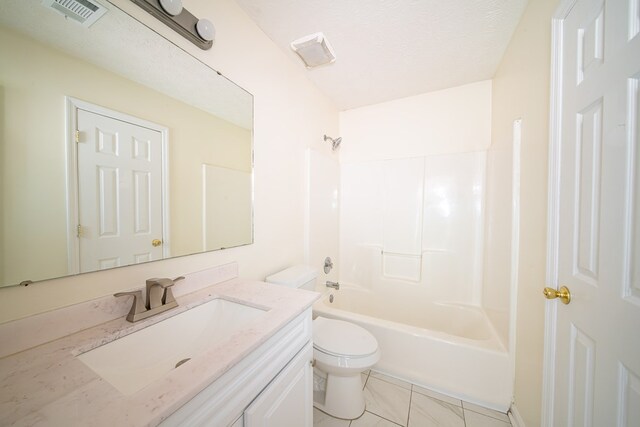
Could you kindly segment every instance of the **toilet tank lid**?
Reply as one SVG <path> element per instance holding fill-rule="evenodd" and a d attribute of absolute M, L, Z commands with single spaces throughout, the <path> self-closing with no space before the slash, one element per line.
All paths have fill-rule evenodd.
<path fill-rule="evenodd" d="M 317 270 L 312 267 L 305 265 L 297 265 L 266 277 L 266 282 L 276 284 L 283 285 L 294 288 L 298 288 L 306 283 L 316 279 L 318 274 Z"/>

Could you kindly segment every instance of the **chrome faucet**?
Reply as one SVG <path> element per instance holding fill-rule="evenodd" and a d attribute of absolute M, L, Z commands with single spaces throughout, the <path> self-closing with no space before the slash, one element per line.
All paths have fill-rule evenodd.
<path fill-rule="evenodd" d="M 146 298 L 144 304 L 142 298 L 142 290 L 131 291 L 127 292 L 120 292 L 113 295 L 117 297 L 131 295 L 135 298 L 126 319 L 130 322 L 135 322 L 152 316 L 168 310 L 178 305 L 173 295 L 171 288 L 177 281 L 185 278 L 181 276 L 175 279 L 163 278 L 153 278 L 146 280 Z"/>
<path fill-rule="evenodd" d="M 336 282 L 326 281 L 326 287 L 335 288 L 333 289 L 339 290 L 340 285 L 338 284 L 340 283 Z"/>

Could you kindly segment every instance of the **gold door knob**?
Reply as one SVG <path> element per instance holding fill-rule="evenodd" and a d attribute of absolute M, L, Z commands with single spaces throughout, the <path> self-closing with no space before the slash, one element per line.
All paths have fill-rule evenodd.
<path fill-rule="evenodd" d="M 154 239 L 153 241 L 152 239 L 152 246 L 157 247 L 161 245 L 162 243 L 162 241 L 158 239 Z"/>
<path fill-rule="evenodd" d="M 565 304 L 569 304 L 571 300 L 571 294 L 569 290 L 566 286 L 563 286 L 558 290 L 549 287 L 545 287 L 543 291 L 544 296 L 548 299 L 552 299 L 559 298 Z"/>

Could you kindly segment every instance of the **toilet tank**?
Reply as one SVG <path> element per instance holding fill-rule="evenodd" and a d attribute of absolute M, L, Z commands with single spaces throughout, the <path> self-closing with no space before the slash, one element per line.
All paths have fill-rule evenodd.
<path fill-rule="evenodd" d="M 317 270 L 307 265 L 298 265 L 286 269 L 266 277 L 265 281 L 268 283 L 282 285 L 293 288 L 300 288 L 313 291 L 315 288 L 316 279 L 318 274 Z"/>

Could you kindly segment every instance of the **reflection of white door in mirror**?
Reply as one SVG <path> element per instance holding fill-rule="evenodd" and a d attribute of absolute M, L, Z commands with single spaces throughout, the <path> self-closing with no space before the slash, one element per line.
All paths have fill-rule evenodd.
<path fill-rule="evenodd" d="M 71 258 L 75 260 L 78 272 L 93 271 L 161 259 L 168 246 L 163 244 L 165 231 L 163 209 L 163 134 L 160 130 L 150 129 L 131 116 L 124 121 L 122 114 L 117 114 L 118 118 L 112 117 L 103 110 L 104 114 L 76 109 L 77 185 L 77 217 L 76 242 L 70 247 L 77 248 L 77 253 Z"/>
<path fill-rule="evenodd" d="M 63 108 L 62 100 L 69 95 L 105 107 L 117 114 L 113 117 L 130 123 L 120 112 L 150 121 L 142 127 L 161 131 L 164 137 L 164 160 L 171 173 L 162 177 L 171 200 L 163 199 L 163 220 L 171 225 L 171 234 L 165 227 L 162 240 L 163 258 L 199 253 L 202 249 L 202 163 L 252 173 L 253 98 L 250 94 L 121 10 L 103 1 L 109 10 L 95 26 L 84 28 L 39 5 L 40 0 L 0 0 L 0 85 L 2 89 L 2 117 L 0 131 L 2 166 L 2 209 L 0 217 L 0 245 L 11 250 L 0 251 L 0 287 L 17 285 L 22 282 L 47 280 L 80 272 L 79 260 L 76 152 L 75 131 L 76 110 L 72 101 Z M 252 222 L 252 203 L 246 216 L 248 223 L 242 228 L 244 239 L 234 238 L 236 246 L 253 243 Z M 77 108 L 105 115 L 102 110 L 95 110 L 80 103 Z M 252 200 L 252 186 L 243 200 Z M 167 141 L 168 129 L 171 129 L 171 147 Z M 207 246 L 211 251 L 220 247 Z"/>

